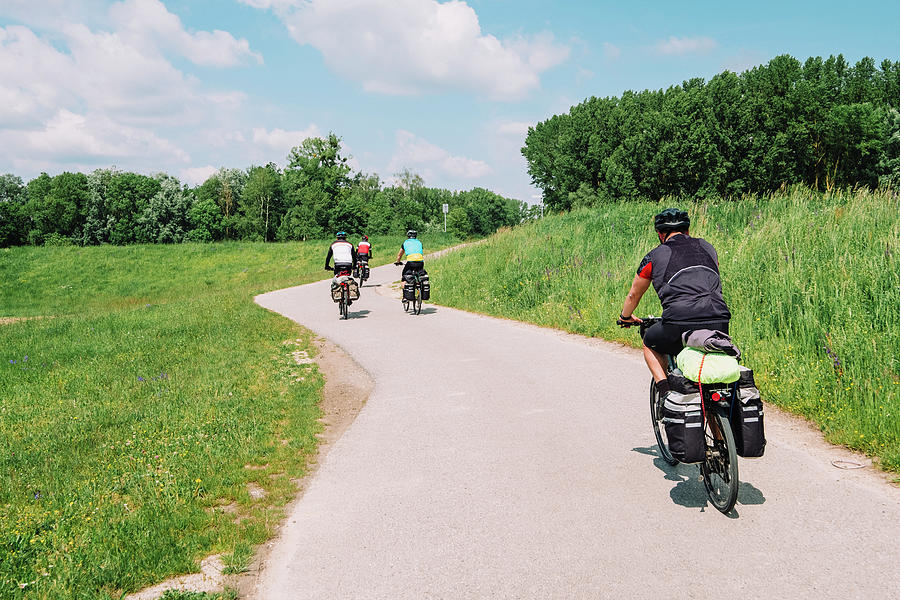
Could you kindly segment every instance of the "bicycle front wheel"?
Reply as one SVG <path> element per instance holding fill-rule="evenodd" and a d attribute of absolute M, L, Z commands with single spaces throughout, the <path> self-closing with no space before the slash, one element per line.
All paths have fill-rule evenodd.
<path fill-rule="evenodd" d="M 669 465 L 674 465 L 679 462 L 674 458 L 670 451 L 663 421 L 663 412 L 656 383 L 653 379 L 651 379 L 650 394 L 650 406 L 651 420 L 660 455 Z"/>
<path fill-rule="evenodd" d="M 716 509 L 725 514 L 731 511 L 736 503 L 739 486 L 738 469 L 736 447 L 729 420 L 717 411 L 707 411 L 713 415 L 705 424 L 704 429 L 706 441 L 706 459 L 700 466 L 704 484 L 711 502 Z M 713 427 L 717 427 L 719 435 L 714 431 Z"/>

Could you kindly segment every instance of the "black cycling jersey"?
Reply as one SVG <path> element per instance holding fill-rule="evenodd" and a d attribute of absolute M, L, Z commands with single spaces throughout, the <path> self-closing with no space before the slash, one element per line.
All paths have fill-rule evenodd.
<path fill-rule="evenodd" d="M 638 275 L 651 280 L 663 307 L 662 319 L 667 323 L 692 324 L 729 321 L 731 314 L 723 298 L 716 252 L 712 245 L 702 239 L 682 234 L 671 236 L 669 240 L 650 251 L 644 258 L 638 269 Z"/>

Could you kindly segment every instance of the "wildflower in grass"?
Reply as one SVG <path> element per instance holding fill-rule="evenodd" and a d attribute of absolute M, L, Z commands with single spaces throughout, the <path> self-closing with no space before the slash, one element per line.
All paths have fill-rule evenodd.
<path fill-rule="evenodd" d="M 139 376 L 138 375 L 137 379 L 139 382 L 143 382 L 146 380 L 143 377 Z"/>

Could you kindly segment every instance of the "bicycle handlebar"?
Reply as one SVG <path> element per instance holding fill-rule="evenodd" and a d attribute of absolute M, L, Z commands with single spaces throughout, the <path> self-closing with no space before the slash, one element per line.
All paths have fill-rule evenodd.
<path fill-rule="evenodd" d="M 398 261 L 393 263 L 396 266 L 402 266 L 404 263 L 402 261 Z"/>
<path fill-rule="evenodd" d="M 639 326 L 641 338 L 646 330 L 646 329 L 663 320 L 661 317 L 648 316 L 644 318 L 639 322 L 635 322 L 625 321 L 620 318 L 616 321 L 619 326 L 623 328 L 629 328 L 635 326 Z"/>

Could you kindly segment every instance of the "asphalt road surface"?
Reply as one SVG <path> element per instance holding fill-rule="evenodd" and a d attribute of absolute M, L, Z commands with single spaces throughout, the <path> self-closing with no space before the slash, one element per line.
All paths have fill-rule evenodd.
<path fill-rule="evenodd" d="M 819 441 L 805 427 L 771 412 L 767 417 L 768 446 L 764 459 L 739 460 L 741 485 L 736 511 L 727 517 L 708 504 L 697 466 L 668 466 L 659 458 L 648 414 L 649 373 L 637 353 L 608 344 L 523 324 L 427 305 L 421 315 L 404 314 L 399 301 L 382 293 L 401 275 L 399 266 L 375 268 L 348 320 L 340 321 L 337 306 L 330 301 L 327 281 L 265 294 L 256 300 L 339 344 L 376 380 L 375 390 L 355 421 L 331 449 L 288 520 L 261 574 L 257 596 L 267 600 L 313 598 L 409 599 L 456 598 L 900 598 L 900 492 L 870 470 L 839 470 L 831 464 L 843 452 Z"/>

